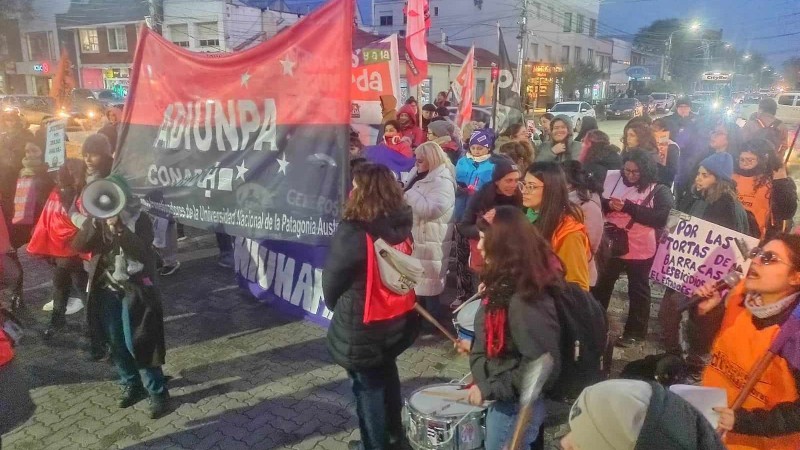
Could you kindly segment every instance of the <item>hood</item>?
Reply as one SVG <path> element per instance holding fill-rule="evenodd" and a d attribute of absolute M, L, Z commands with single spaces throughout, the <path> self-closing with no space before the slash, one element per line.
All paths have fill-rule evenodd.
<path fill-rule="evenodd" d="M 585 225 L 581 222 L 577 221 L 572 215 L 565 215 L 555 232 L 555 235 L 560 236 L 565 236 L 570 233 L 578 231 L 585 231 Z"/>
<path fill-rule="evenodd" d="M 411 120 L 411 125 L 409 126 L 413 127 L 417 125 L 417 122 L 418 118 L 414 110 L 413 106 L 409 105 L 405 105 L 399 109 L 397 114 L 398 116 L 403 113 L 406 113 L 410 116 Z"/>
<path fill-rule="evenodd" d="M 443 178 L 451 182 L 455 188 L 456 184 L 455 179 L 454 169 L 450 169 L 447 164 L 443 164 L 430 171 L 424 179 L 418 181 L 417 183 L 427 183 L 432 181 L 438 178 Z M 412 180 L 416 176 L 418 172 L 416 165 L 411 171 L 408 176 L 408 180 Z"/>
<path fill-rule="evenodd" d="M 412 211 L 410 206 L 405 205 L 400 209 L 391 213 L 387 216 L 378 218 L 370 222 L 363 222 L 361 223 L 366 232 L 372 236 L 384 239 L 391 245 L 396 245 L 404 241 L 411 236 L 411 232 L 413 224 L 413 218 Z"/>
<path fill-rule="evenodd" d="M 397 100 L 396 99 L 393 95 L 381 95 L 380 98 L 381 105 L 384 110 L 390 109 L 392 110 L 396 109 L 397 104 Z"/>

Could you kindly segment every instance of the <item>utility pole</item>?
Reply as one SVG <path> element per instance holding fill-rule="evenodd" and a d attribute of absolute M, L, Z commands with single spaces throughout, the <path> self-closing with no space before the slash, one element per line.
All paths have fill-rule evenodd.
<path fill-rule="evenodd" d="M 516 89 L 517 92 L 521 97 L 523 69 L 527 44 L 527 20 L 528 0 L 522 0 L 522 14 L 520 22 L 520 29 L 518 39 L 519 39 L 518 50 L 518 63 L 517 72 L 515 77 Z"/>
<path fill-rule="evenodd" d="M 163 10 L 164 0 L 149 0 L 150 18 L 151 22 L 150 26 L 153 31 L 159 34 L 162 34 Z"/>

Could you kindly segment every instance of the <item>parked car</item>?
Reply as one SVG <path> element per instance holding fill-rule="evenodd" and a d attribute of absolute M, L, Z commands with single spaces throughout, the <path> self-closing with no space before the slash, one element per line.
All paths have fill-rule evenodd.
<path fill-rule="evenodd" d="M 91 91 L 95 98 L 105 106 L 106 108 L 115 107 L 122 109 L 124 106 L 125 98 L 116 92 L 112 90 L 108 89 L 96 89 Z"/>
<path fill-rule="evenodd" d="M 650 95 L 654 98 L 656 108 L 656 112 L 665 112 L 670 111 L 674 107 L 675 101 L 675 95 L 668 93 L 653 93 Z"/>
<path fill-rule="evenodd" d="M 575 131 L 579 131 L 583 117 L 597 117 L 594 108 L 586 102 L 578 101 L 558 102 L 551 108 L 547 111 L 557 116 L 562 115 L 569 117 L 573 124 Z"/>
<path fill-rule="evenodd" d="M 48 120 L 54 118 L 66 119 L 68 126 L 81 126 L 85 120 L 85 116 L 73 109 L 72 111 L 57 111 L 55 102 L 53 98 L 43 96 L 21 95 L 13 94 L 15 95 L 4 95 L 0 96 L 0 107 L 5 110 L 8 109 L 16 109 L 22 117 L 24 124 L 26 128 L 33 124 L 39 125 Z"/>
<path fill-rule="evenodd" d="M 471 121 L 475 121 L 482 122 L 488 125 L 491 121 L 492 116 L 491 107 L 488 108 L 484 106 L 478 105 L 473 104 L 472 110 Z M 448 107 L 449 113 L 449 119 L 455 120 L 458 113 L 459 108 L 454 106 Z"/>
<path fill-rule="evenodd" d="M 643 110 L 648 114 L 654 114 L 656 111 L 656 103 L 654 98 L 650 95 L 644 95 L 635 97 L 641 102 L 643 106 Z"/>
<path fill-rule="evenodd" d="M 606 115 L 606 119 L 617 119 L 615 118 L 630 119 L 636 117 L 642 116 L 644 112 L 644 108 L 641 102 L 635 98 L 618 98 L 613 101 L 611 105 L 607 108 Z"/>
<path fill-rule="evenodd" d="M 92 90 L 83 88 L 75 88 L 71 94 L 71 100 L 73 109 L 78 112 L 84 115 L 91 121 L 95 121 L 100 119 L 105 115 L 106 105 L 98 99 Z"/>

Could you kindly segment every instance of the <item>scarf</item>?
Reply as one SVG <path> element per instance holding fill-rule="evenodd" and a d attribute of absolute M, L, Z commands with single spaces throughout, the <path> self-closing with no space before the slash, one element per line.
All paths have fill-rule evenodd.
<path fill-rule="evenodd" d="M 749 292 L 745 295 L 744 305 L 747 310 L 755 317 L 759 319 L 764 319 L 775 316 L 783 312 L 793 304 L 799 294 L 796 293 L 783 298 L 777 302 L 767 305 L 764 304 L 760 294 Z"/>
<path fill-rule="evenodd" d="M 494 285 L 486 288 L 486 295 L 482 301 L 486 311 L 485 329 L 486 347 L 487 357 L 494 358 L 501 356 L 506 346 L 506 329 L 508 310 L 511 298 L 515 291 L 513 279 L 502 279 Z"/>
<path fill-rule="evenodd" d="M 538 220 L 539 216 L 538 212 L 531 208 L 527 208 L 526 215 L 526 216 L 530 223 L 534 223 Z"/>
<path fill-rule="evenodd" d="M 466 157 L 472 160 L 476 163 L 481 163 L 487 160 L 492 156 L 491 152 L 490 152 L 485 155 L 477 157 L 471 154 L 471 152 L 467 152 Z"/>

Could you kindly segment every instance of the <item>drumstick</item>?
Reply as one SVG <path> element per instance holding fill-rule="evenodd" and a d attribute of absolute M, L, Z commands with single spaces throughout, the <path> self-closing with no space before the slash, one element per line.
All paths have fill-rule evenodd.
<path fill-rule="evenodd" d="M 445 328 L 423 307 L 419 303 L 415 303 L 414 306 L 415 310 L 424 318 L 442 332 L 448 339 L 454 343 L 458 342 L 457 338 Z"/>
<path fill-rule="evenodd" d="M 461 395 L 449 392 L 429 391 L 422 391 L 421 393 L 425 395 L 442 398 L 455 401 L 460 400 L 466 401 L 468 397 L 467 395 Z"/>
<path fill-rule="evenodd" d="M 521 389 L 520 402 L 520 409 L 517 415 L 517 419 L 509 448 L 511 450 L 519 450 L 522 443 L 525 432 L 532 417 L 532 413 L 533 403 L 537 400 L 540 395 L 544 385 L 552 372 L 554 363 L 552 356 L 548 352 L 537 359 L 529 363 L 524 370 Z"/>
<path fill-rule="evenodd" d="M 453 309 L 453 314 L 456 314 L 468 304 L 478 299 L 483 293 L 483 291 L 479 291 L 474 295 L 461 304 L 461 305 L 454 310 Z"/>

